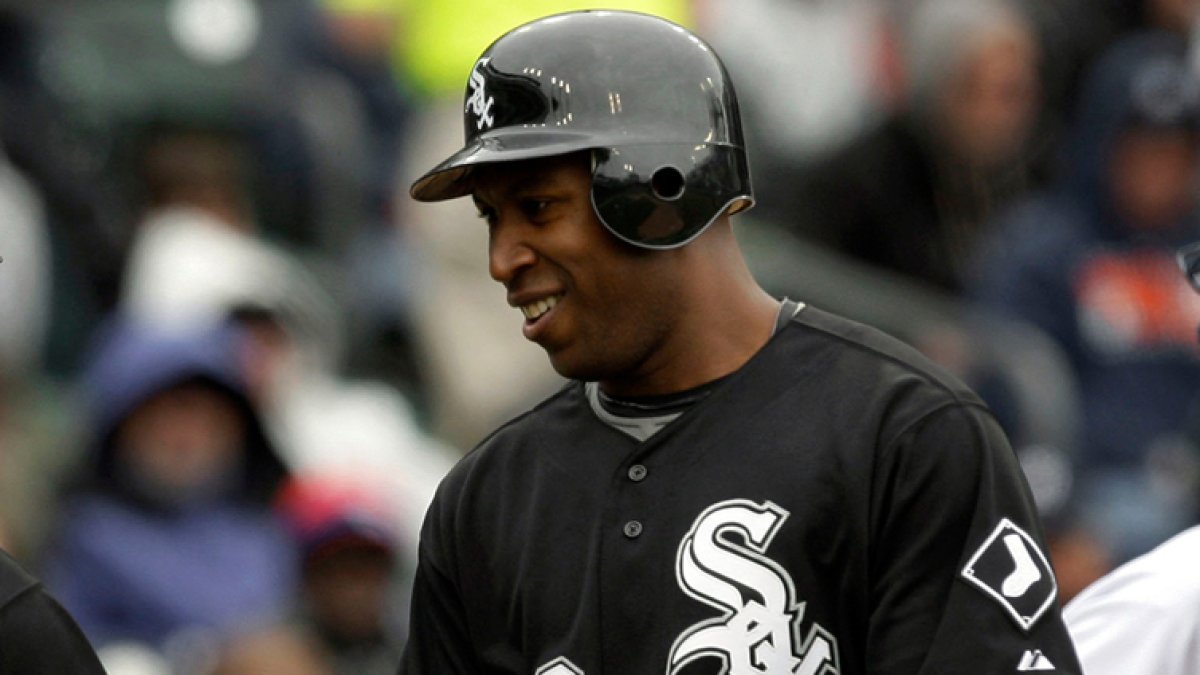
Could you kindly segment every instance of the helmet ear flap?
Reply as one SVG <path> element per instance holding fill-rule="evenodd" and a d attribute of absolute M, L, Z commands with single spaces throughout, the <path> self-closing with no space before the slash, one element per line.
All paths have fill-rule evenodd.
<path fill-rule="evenodd" d="M 675 201 L 661 199 L 652 186 L 652 178 L 655 171 L 642 147 L 600 149 L 593 151 L 594 165 L 591 191 L 593 206 L 600 220 L 609 231 L 623 241 L 644 248 L 669 248 L 680 245 L 690 238 L 686 222 Z M 679 173 L 681 184 L 676 192 L 680 195 L 686 190 L 683 175 Z"/>
<path fill-rule="evenodd" d="M 731 212 L 744 209 L 753 203 L 744 153 L 737 148 L 721 145 L 689 145 L 669 143 L 614 147 L 594 150 L 591 195 L 594 210 L 605 227 L 621 240 L 638 247 L 650 249 L 668 249 L 683 246 L 701 234 L 723 211 L 732 206 Z"/>

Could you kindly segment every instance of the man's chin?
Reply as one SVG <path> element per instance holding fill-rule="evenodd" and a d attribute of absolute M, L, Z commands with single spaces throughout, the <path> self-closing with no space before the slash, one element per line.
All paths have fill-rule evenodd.
<path fill-rule="evenodd" d="M 544 345 L 552 368 L 561 376 L 568 379 L 584 381 L 595 381 L 603 378 L 607 373 L 606 369 L 600 366 L 594 361 L 584 358 L 568 349 L 553 349 Z"/>

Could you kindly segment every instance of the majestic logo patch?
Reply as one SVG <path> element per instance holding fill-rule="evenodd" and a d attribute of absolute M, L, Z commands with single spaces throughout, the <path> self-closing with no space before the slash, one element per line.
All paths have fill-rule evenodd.
<path fill-rule="evenodd" d="M 768 500 L 758 505 L 743 498 L 716 503 L 700 514 L 678 549 L 676 570 L 678 582 L 686 594 L 722 612 L 720 616 L 696 624 L 677 637 L 669 655 L 668 674 L 674 675 L 694 660 L 711 657 L 723 661 L 722 675 L 780 674 L 805 675 L 838 675 L 836 639 L 815 622 L 805 640 L 799 637 L 805 604 L 797 601 L 793 580 L 784 568 L 764 554 L 790 513 Z"/>
<path fill-rule="evenodd" d="M 585 675 L 583 670 L 576 666 L 570 661 L 564 657 L 560 656 L 541 666 L 535 671 L 535 675 Z"/>
<path fill-rule="evenodd" d="M 1023 630 L 1028 631 L 1052 604 L 1057 594 L 1057 584 L 1048 561 L 1034 540 L 1026 532 L 1005 517 L 970 559 L 962 572 L 962 577 L 1000 604 Z"/>
<path fill-rule="evenodd" d="M 1045 655 L 1039 650 L 1026 650 L 1023 655 L 1016 669 L 1019 672 L 1046 671 L 1054 671 L 1055 667 Z"/>
<path fill-rule="evenodd" d="M 476 128 L 481 130 L 487 128 L 491 128 L 494 124 L 494 117 L 492 110 L 494 103 L 494 97 L 486 94 L 486 81 L 480 69 L 488 64 L 490 57 L 484 57 L 477 62 L 469 78 L 470 96 L 466 99 L 465 111 L 473 114 L 476 118 Z"/>

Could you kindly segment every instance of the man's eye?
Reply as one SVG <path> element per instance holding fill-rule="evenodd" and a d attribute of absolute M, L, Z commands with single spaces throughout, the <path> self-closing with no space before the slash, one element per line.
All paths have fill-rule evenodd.
<path fill-rule="evenodd" d="M 532 219 L 541 214 L 550 204 L 550 200 L 538 199 L 529 199 L 522 201 L 521 206 L 523 212 L 525 216 Z"/>

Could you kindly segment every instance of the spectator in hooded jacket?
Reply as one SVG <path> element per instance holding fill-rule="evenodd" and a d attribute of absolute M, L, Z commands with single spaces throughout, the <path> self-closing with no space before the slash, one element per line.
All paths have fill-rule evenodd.
<path fill-rule="evenodd" d="M 1200 357 L 1195 340 L 1200 303 L 1178 276 L 1173 255 L 1178 245 L 1196 239 L 1197 133 L 1200 129 L 1195 82 L 1185 60 L 1186 45 L 1173 34 L 1144 33 L 1117 44 L 1096 65 L 1088 77 L 1078 109 L 1067 172 L 1056 190 L 1021 203 L 1001 223 L 980 262 L 976 293 L 985 306 L 1038 327 L 1057 342 L 1068 356 L 1083 399 L 1083 433 L 1078 461 L 1079 516 L 1107 538 L 1118 562 L 1148 549 L 1191 522 L 1196 458 L 1182 438 L 1200 398 Z"/>
<path fill-rule="evenodd" d="M 1125 564 L 1089 587 L 1064 609 L 1064 616 L 1081 660 L 1090 675 L 1122 675 L 1128 673 L 1154 673 L 1158 675 L 1186 675 L 1194 672 L 1200 656 L 1200 575 L 1196 571 L 1195 561 L 1200 554 L 1200 525 L 1194 525 L 1151 551 Z M 1200 244 L 1192 244 L 1178 252 L 1180 265 L 1194 290 L 1200 291 Z"/>
<path fill-rule="evenodd" d="M 294 552 L 268 503 L 284 472 L 237 375 L 234 332 L 217 328 L 177 334 L 120 320 L 103 335 L 84 382 L 91 413 L 91 461 L 79 488 L 70 496 L 47 568 L 49 584 L 101 652 L 106 645 L 133 642 L 164 650 L 175 636 L 209 632 L 216 641 L 241 630 L 269 625 L 286 614 L 294 585 Z"/>

